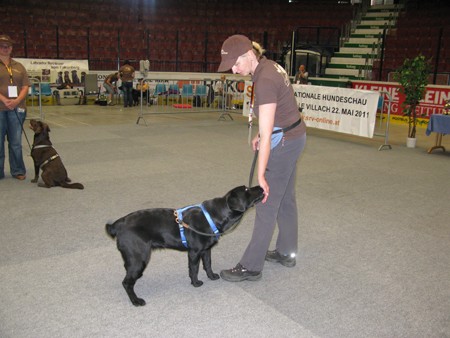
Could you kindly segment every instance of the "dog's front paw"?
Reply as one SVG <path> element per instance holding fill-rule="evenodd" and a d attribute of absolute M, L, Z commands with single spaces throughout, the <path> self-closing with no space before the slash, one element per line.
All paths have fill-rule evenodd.
<path fill-rule="evenodd" d="M 203 285 L 203 282 L 199 280 L 194 282 L 193 280 L 191 283 L 194 287 L 199 287 Z"/>
<path fill-rule="evenodd" d="M 39 178 L 35 178 L 31 180 L 31 183 L 37 183 L 38 179 Z"/>
<path fill-rule="evenodd" d="M 136 298 L 132 300 L 133 305 L 136 306 L 145 306 L 146 304 L 145 300 L 141 298 Z"/>
<path fill-rule="evenodd" d="M 216 280 L 220 279 L 220 278 L 219 274 L 213 273 L 212 274 L 208 274 L 208 278 L 212 280 Z"/>

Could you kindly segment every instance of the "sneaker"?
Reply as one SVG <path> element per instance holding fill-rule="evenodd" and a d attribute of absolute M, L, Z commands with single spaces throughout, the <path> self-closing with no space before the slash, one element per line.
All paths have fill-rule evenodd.
<path fill-rule="evenodd" d="M 247 280 L 250 281 L 255 281 L 259 280 L 262 276 L 262 272 L 258 272 L 250 271 L 248 270 L 239 263 L 234 268 L 227 270 L 221 270 L 220 275 L 224 280 L 232 282 L 238 282 Z"/>
<path fill-rule="evenodd" d="M 279 263 L 287 267 L 294 267 L 296 264 L 296 260 L 295 256 L 283 255 L 278 252 L 279 251 L 273 250 L 275 251 L 268 251 L 266 254 L 265 260 L 271 262 Z"/>
<path fill-rule="evenodd" d="M 111 102 L 109 102 L 108 105 L 110 106 L 114 106 L 115 104 Z"/>
<path fill-rule="evenodd" d="M 26 175 L 22 174 L 17 174 L 19 175 L 15 175 L 14 177 L 19 180 L 24 180 L 26 179 Z"/>

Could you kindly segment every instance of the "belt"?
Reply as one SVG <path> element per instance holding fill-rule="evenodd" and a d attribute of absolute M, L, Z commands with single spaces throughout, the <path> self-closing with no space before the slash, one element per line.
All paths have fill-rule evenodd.
<path fill-rule="evenodd" d="M 301 118 L 289 126 L 281 129 L 278 129 L 272 132 L 272 134 L 275 134 L 281 132 L 285 133 L 299 125 L 301 122 Z"/>

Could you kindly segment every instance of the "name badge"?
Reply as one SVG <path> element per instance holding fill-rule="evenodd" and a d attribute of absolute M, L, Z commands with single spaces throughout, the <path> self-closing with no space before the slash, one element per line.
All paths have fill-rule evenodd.
<path fill-rule="evenodd" d="M 18 97 L 18 93 L 17 86 L 8 86 L 8 97 L 11 98 L 16 98 Z"/>

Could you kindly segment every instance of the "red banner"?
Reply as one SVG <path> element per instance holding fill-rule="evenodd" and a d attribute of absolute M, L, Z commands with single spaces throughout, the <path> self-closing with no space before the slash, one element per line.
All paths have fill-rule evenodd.
<path fill-rule="evenodd" d="M 443 114 L 443 108 L 447 100 L 450 100 L 450 86 L 446 86 L 428 85 L 425 96 L 421 102 L 417 109 L 417 116 L 421 118 L 428 119 L 431 114 Z M 402 108 L 401 106 L 405 99 L 404 95 L 399 93 L 398 90 L 400 86 L 398 83 L 377 82 L 361 81 L 355 81 L 357 80 L 351 82 L 354 89 L 360 89 L 384 92 L 388 92 L 390 95 L 392 100 L 391 105 L 391 115 L 403 116 Z M 383 112 L 387 113 L 389 105 L 389 99 L 387 95 L 384 95 L 384 103 Z"/>

